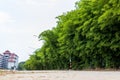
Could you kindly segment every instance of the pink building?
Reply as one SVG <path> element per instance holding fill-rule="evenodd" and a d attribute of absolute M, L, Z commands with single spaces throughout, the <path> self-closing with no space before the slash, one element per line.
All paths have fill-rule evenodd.
<path fill-rule="evenodd" d="M 18 56 L 14 53 L 12 53 L 8 50 L 6 50 L 3 54 L 3 65 L 2 65 L 4 69 L 17 69 L 18 65 Z"/>

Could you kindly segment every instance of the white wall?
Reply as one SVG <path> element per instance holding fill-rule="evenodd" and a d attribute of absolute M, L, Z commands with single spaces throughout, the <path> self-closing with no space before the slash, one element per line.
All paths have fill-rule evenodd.
<path fill-rule="evenodd" d="M 8 62 L 8 69 L 12 69 L 10 68 L 14 67 L 14 62 Z"/>

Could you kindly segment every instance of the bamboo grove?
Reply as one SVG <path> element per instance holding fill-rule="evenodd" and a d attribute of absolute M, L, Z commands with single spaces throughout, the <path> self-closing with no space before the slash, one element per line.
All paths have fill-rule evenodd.
<path fill-rule="evenodd" d="M 94 69 L 98 68 L 105 69 L 112 69 L 110 68 L 119 69 L 120 67 L 120 0 L 81 0 L 75 3 L 75 5 L 76 9 L 62 14 L 56 18 L 58 19 L 56 27 L 55 27 L 51 30 L 47 30 L 42 32 L 39 36 L 39 40 L 43 40 L 43 44 L 42 47 L 36 50 L 33 55 L 31 55 L 29 60 L 26 61 L 25 65 L 24 65 L 26 69 L 33 70 L 41 70 L 60 69 L 62 70 L 69 69 L 70 64 L 70 62 L 72 67 L 71 68 L 75 70 L 86 69 Z"/>

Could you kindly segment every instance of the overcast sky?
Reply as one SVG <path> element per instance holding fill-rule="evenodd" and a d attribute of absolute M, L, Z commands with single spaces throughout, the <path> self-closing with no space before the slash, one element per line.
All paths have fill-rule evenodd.
<path fill-rule="evenodd" d="M 45 30 L 50 29 L 51 29 L 56 26 L 56 21 L 55 17 L 59 16 L 60 15 L 64 12 L 66 12 L 74 9 L 75 3 L 75 2 L 79 0 L 0 0 L 0 53 L 2 53 L 6 50 L 10 50 L 12 53 L 16 53 L 19 57 L 19 62 L 22 61 L 24 61 L 28 59 L 30 54 L 34 54 L 33 53 L 36 49 L 41 47 L 42 43 L 43 42 L 38 41 L 38 39 L 36 36 L 38 36 L 39 34 Z"/>

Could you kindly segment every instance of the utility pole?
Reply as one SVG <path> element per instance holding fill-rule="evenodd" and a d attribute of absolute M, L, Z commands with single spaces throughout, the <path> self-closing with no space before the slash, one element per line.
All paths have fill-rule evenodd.
<path fill-rule="evenodd" d="M 71 58 L 71 54 L 70 56 L 69 63 L 69 68 L 71 71 L 72 67 Z"/>

